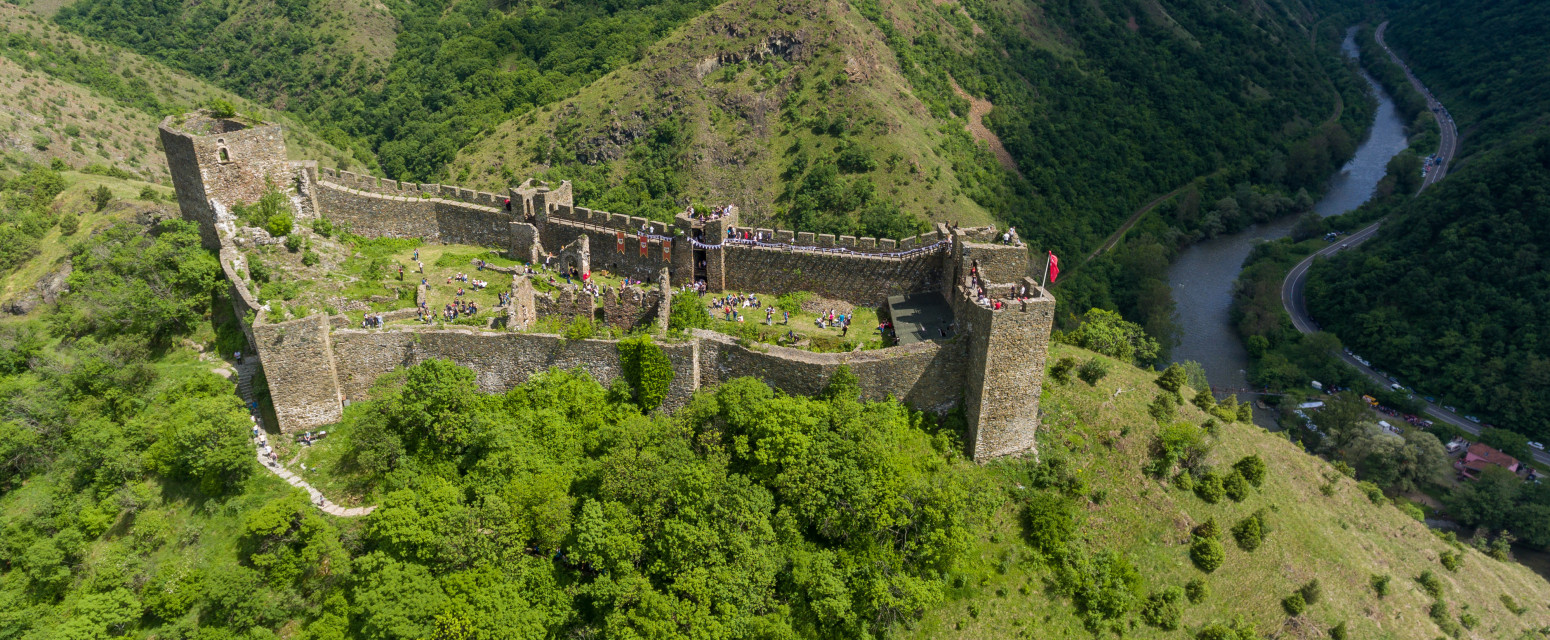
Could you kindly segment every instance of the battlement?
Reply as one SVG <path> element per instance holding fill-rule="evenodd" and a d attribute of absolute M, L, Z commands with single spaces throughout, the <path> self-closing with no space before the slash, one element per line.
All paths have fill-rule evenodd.
<path fill-rule="evenodd" d="M 944 412 L 962 404 L 969 420 L 969 452 L 976 460 L 1031 451 L 1036 445 L 1040 393 L 1055 299 L 1027 276 L 1028 249 L 991 227 L 959 228 L 937 223 L 933 231 L 897 240 L 740 225 L 736 206 L 676 216 L 669 222 L 575 206 L 571 184 L 528 180 L 499 193 L 448 185 L 412 183 L 286 161 L 282 130 L 260 122 L 195 113 L 162 121 L 161 134 L 184 218 L 198 222 L 205 244 L 220 254 L 235 310 L 254 350 L 263 362 L 282 430 L 312 429 L 338 420 L 348 401 L 365 398 L 377 376 L 430 359 L 445 358 L 473 369 L 482 390 L 501 392 L 550 367 L 581 368 L 605 385 L 623 375 L 617 343 L 606 340 L 572 340 L 531 331 L 539 320 L 593 319 L 627 332 L 654 321 L 657 333 L 666 331 L 675 283 L 699 285 L 709 292 L 808 293 L 886 313 L 886 298 L 897 295 L 942 296 L 941 315 L 951 312 L 952 337 L 852 353 L 817 353 L 769 345 L 746 345 L 723 334 L 699 330 L 663 345 L 676 373 L 665 406 L 680 407 L 699 388 L 750 375 L 788 393 L 817 394 L 841 366 L 851 367 L 866 399 L 897 398 L 921 410 Z M 299 216 L 319 215 L 365 237 L 400 237 L 498 248 L 511 258 L 583 274 L 606 271 L 655 285 L 584 288 L 536 286 L 526 268 L 486 267 L 513 276 L 508 300 L 487 329 L 438 328 L 418 323 L 358 329 L 342 316 L 315 315 L 275 324 L 240 282 L 244 258 L 231 237 L 229 208 L 277 187 L 287 190 Z M 417 308 L 380 313 L 387 320 L 418 318 Z"/>

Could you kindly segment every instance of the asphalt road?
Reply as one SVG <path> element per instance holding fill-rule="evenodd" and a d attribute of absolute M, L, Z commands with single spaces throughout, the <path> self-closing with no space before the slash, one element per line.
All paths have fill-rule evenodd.
<path fill-rule="evenodd" d="M 1281 292 L 1283 305 L 1291 317 L 1295 328 L 1302 333 L 1312 333 L 1320 328 L 1307 312 L 1305 296 L 1306 274 L 1316 259 L 1355 247 L 1374 236 L 1382 222 L 1380 221 L 1353 233 L 1338 242 L 1311 255 L 1293 267 L 1283 282 Z M 1452 120 L 1440 103 L 1435 100 L 1409 69 L 1383 42 L 1383 33 L 1388 23 L 1384 22 L 1376 29 L 1375 38 L 1393 60 L 1404 69 L 1410 81 L 1427 100 L 1429 106 L 1437 117 L 1441 134 L 1438 156 L 1439 162 L 1423 181 L 1421 190 L 1443 178 L 1457 148 L 1456 129 Z M 1425 403 L 1427 413 L 1436 419 L 1454 425 L 1473 435 L 1478 435 L 1483 427 L 1459 414 L 1432 403 Z M 1363 364 L 1350 355 L 1341 352 L 1340 358 L 1381 386 L 1386 387 L 1392 382 L 1373 368 Z M 1550 452 L 1531 451 L 1536 462 L 1550 465 Z"/>
<path fill-rule="evenodd" d="M 1421 190 L 1436 182 L 1446 175 L 1447 171 L 1457 149 L 1457 135 L 1455 123 L 1443 105 L 1435 99 L 1408 67 L 1388 46 L 1384 39 L 1384 33 L 1389 22 L 1386 21 L 1379 25 L 1374 34 L 1376 42 L 1383 47 L 1390 59 L 1403 70 L 1412 86 L 1426 99 L 1428 107 L 1434 115 L 1440 130 L 1440 142 L 1437 157 L 1439 162 L 1424 178 Z"/>

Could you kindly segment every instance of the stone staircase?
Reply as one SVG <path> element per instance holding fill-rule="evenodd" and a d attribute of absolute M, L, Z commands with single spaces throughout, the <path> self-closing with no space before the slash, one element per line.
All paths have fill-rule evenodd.
<path fill-rule="evenodd" d="M 293 486 L 302 489 L 308 493 L 313 504 L 326 513 L 339 517 L 359 517 L 370 513 L 377 507 L 373 506 L 348 508 L 338 505 L 328 500 L 323 494 L 300 477 L 287 469 L 280 462 L 270 459 L 264 454 L 262 443 L 268 435 L 264 427 L 262 414 L 256 410 L 250 410 L 250 417 L 259 428 L 260 435 L 253 439 L 256 459 L 263 467 Z M 248 407 L 254 402 L 253 381 L 259 367 L 251 358 L 236 366 L 237 376 L 237 393 Z"/>

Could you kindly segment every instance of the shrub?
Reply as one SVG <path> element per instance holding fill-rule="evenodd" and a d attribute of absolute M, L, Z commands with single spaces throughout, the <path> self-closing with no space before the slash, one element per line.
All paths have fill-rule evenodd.
<path fill-rule="evenodd" d="M 155 202 L 160 199 L 159 193 L 149 186 L 147 186 L 142 188 L 138 196 L 139 199 L 144 201 Z"/>
<path fill-rule="evenodd" d="M 1196 427 L 1186 424 L 1165 424 L 1153 438 L 1149 452 L 1151 460 L 1147 468 L 1148 473 L 1154 477 L 1163 477 L 1169 474 L 1179 462 L 1204 457 L 1206 450 L 1205 442 L 1201 431 Z"/>
<path fill-rule="evenodd" d="M 1107 364 L 1096 358 L 1091 358 L 1081 364 L 1077 371 L 1078 378 L 1090 385 L 1094 386 L 1108 374 L 1109 370 Z"/>
<path fill-rule="evenodd" d="M 1248 403 L 1242 403 L 1237 406 L 1235 413 L 1236 421 L 1241 423 L 1248 424 L 1253 422 L 1252 404 Z"/>
<path fill-rule="evenodd" d="M 1209 504 L 1217 504 L 1225 495 L 1225 491 L 1221 477 L 1214 472 L 1207 472 L 1197 479 L 1195 490 L 1196 495 Z"/>
<path fill-rule="evenodd" d="M 1346 622 L 1342 621 L 1342 622 L 1331 628 L 1329 633 L 1331 640 L 1349 640 L 1349 633 Z"/>
<path fill-rule="evenodd" d="M 1416 579 L 1425 592 L 1431 597 L 1435 599 L 1441 597 L 1443 586 L 1441 580 L 1429 570 L 1424 570 Z"/>
<path fill-rule="evenodd" d="M 1429 610 L 1429 616 L 1438 627 L 1445 633 L 1450 636 L 1457 637 L 1461 635 L 1460 624 L 1449 615 L 1449 608 L 1444 600 L 1439 599 L 1434 601 Z"/>
<path fill-rule="evenodd" d="M 1365 494 L 1368 499 L 1374 504 L 1383 505 L 1387 503 L 1387 499 L 1382 490 L 1375 484 L 1369 481 L 1362 481 L 1357 484 L 1358 489 Z"/>
<path fill-rule="evenodd" d="M 219 118 L 229 118 L 235 116 L 236 112 L 235 106 L 231 103 L 221 98 L 212 98 L 208 104 L 208 108 L 212 116 Z"/>
<path fill-rule="evenodd" d="M 269 217 L 264 226 L 265 230 L 273 237 L 279 237 L 289 235 L 293 229 L 294 223 L 294 217 L 288 212 L 281 212 Z"/>
<path fill-rule="evenodd" d="M 1373 574 L 1370 578 L 1370 584 L 1373 590 L 1378 597 L 1382 598 L 1389 594 L 1390 590 L 1391 576 L 1386 575 Z"/>
<path fill-rule="evenodd" d="M 1177 630 L 1182 614 L 1182 602 L 1185 595 L 1183 589 L 1175 586 L 1166 588 L 1162 591 L 1151 594 L 1143 604 L 1141 610 L 1141 617 L 1146 624 L 1165 630 Z"/>
<path fill-rule="evenodd" d="M 110 204 L 113 198 L 112 192 L 105 186 L 99 186 L 90 193 L 89 199 L 94 205 L 96 211 L 102 211 Z"/>
<path fill-rule="evenodd" d="M 1207 573 L 1214 572 L 1222 563 L 1224 559 L 1224 551 L 1220 541 L 1215 538 L 1195 537 L 1192 543 L 1190 551 L 1191 560 L 1199 569 Z"/>
<path fill-rule="evenodd" d="M 334 226 L 332 222 L 324 217 L 320 216 L 312 221 L 311 226 L 312 230 L 320 236 L 326 238 L 331 237 L 334 231 Z"/>
<path fill-rule="evenodd" d="M 1024 508 L 1024 530 L 1030 545 L 1040 552 L 1051 555 L 1063 552 L 1077 530 L 1077 510 L 1070 500 L 1056 493 L 1041 491 L 1032 494 Z"/>
<path fill-rule="evenodd" d="M 692 328 L 710 328 L 711 320 L 705 305 L 701 303 L 697 294 L 685 293 L 674 294 L 669 315 L 669 329 L 673 331 L 686 331 Z"/>
<path fill-rule="evenodd" d="M 1070 356 L 1066 356 L 1061 358 L 1051 366 L 1049 374 L 1051 379 L 1062 384 L 1070 383 L 1072 371 L 1076 369 L 1077 364 L 1076 358 Z"/>
<path fill-rule="evenodd" d="M 1207 538 L 1220 538 L 1220 528 L 1214 517 L 1209 517 L 1206 521 L 1192 529 L 1192 535 L 1196 537 Z"/>
<path fill-rule="evenodd" d="M 1459 617 L 1459 623 L 1467 629 L 1474 629 L 1479 623 L 1478 617 L 1469 612 L 1462 612 Z"/>
<path fill-rule="evenodd" d="M 316 266 L 320 261 L 320 256 L 315 252 L 309 249 L 302 254 L 301 262 L 306 266 Z"/>
<path fill-rule="evenodd" d="M 1321 585 L 1318 579 L 1314 578 L 1299 588 L 1298 592 L 1309 606 L 1315 604 L 1321 599 L 1322 592 Z"/>
<path fill-rule="evenodd" d="M 1195 604 L 1199 604 L 1209 597 L 1209 586 L 1203 579 L 1195 578 L 1187 582 L 1185 588 L 1185 593 L 1190 603 Z"/>
<path fill-rule="evenodd" d="M 1187 374 L 1181 365 L 1174 363 L 1167 367 L 1155 381 L 1158 386 L 1169 393 L 1179 403 L 1183 403 L 1182 390 L 1188 383 Z"/>
<path fill-rule="evenodd" d="M 1216 406 L 1216 401 L 1214 397 L 1209 391 L 1197 393 L 1192 400 L 1192 404 L 1203 411 L 1210 413 Z"/>
<path fill-rule="evenodd" d="M 1336 461 L 1333 466 L 1337 471 L 1346 476 L 1351 478 L 1355 478 L 1356 472 L 1352 466 L 1344 461 Z"/>
<path fill-rule="evenodd" d="M 248 272 L 251 279 L 256 282 L 262 283 L 266 283 L 270 281 L 273 274 L 265 263 L 256 255 L 252 255 L 248 257 Z"/>
<path fill-rule="evenodd" d="M 1176 406 L 1173 397 L 1165 393 L 1159 393 L 1150 404 L 1148 408 L 1149 414 L 1161 425 L 1165 425 L 1173 421 L 1177 416 Z"/>
<path fill-rule="evenodd" d="M 79 219 L 74 213 L 66 213 L 60 219 L 58 224 L 62 235 L 69 236 L 74 235 L 79 229 Z"/>
<path fill-rule="evenodd" d="M 1258 515 L 1252 515 L 1239 521 L 1231 530 L 1232 535 L 1239 547 L 1245 551 L 1252 552 L 1260 546 L 1263 540 L 1263 533 Z"/>
<path fill-rule="evenodd" d="M 1462 565 L 1463 561 L 1463 554 L 1459 552 L 1445 550 L 1440 555 L 1440 561 L 1444 568 L 1451 572 L 1457 572 Z"/>
<path fill-rule="evenodd" d="M 303 241 L 300 235 L 296 234 L 291 234 L 287 236 L 284 244 L 287 250 L 294 253 L 300 250 L 303 246 Z"/>
<path fill-rule="evenodd" d="M 1187 470 L 1182 470 L 1174 479 L 1175 486 L 1184 491 L 1193 491 L 1196 483 L 1192 474 Z"/>
<path fill-rule="evenodd" d="M 1506 608 L 1514 614 L 1520 616 L 1527 612 L 1527 608 L 1519 604 L 1512 596 L 1506 594 L 1500 595 L 1500 600 Z"/>
<path fill-rule="evenodd" d="M 1233 466 L 1243 477 L 1248 483 L 1257 488 L 1261 487 L 1267 472 L 1267 466 L 1263 459 L 1256 454 L 1252 454 L 1237 461 Z"/>
<path fill-rule="evenodd" d="M 1241 502 L 1248 497 L 1250 490 L 1249 484 L 1238 470 L 1235 469 L 1226 475 L 1222 482 L 1224 490 L 1227 496 L 1235 502 Z"/>
<path fill-rule="evenodd" d="M 775 304 L 776 308 L 794 315 L 801 311 L 801 304 L 813 296 L 812 292 L 802 291 L 798 291 L 785 294 L 778 297 Z"/>
<path fill-rule="evenodd" d="M 1282 605 L 1287 614 L 1293 616 L 1300 615 L 1306 611 L 1307 604 L 1303 596 L 1300 592 L 1295 592 L 1282 600 Z"/>
<path fill-rule="evenodd" d="M 1230 395 L 1217 403 L 1214 408 L 1210 411 L 1211 415 L 1223 421 L 1230 422 L 1237 421 L 1238 401 L 1235 395 Z"/>
<path fill-rule="evenodd" d="M 566 327 L 562 335 L 567 341 L 575 341 L 590 338 L 594 335 L 594 326 L 591 319 L 583 317 L 577 317 Z"/>
<path fill-rule="evenodd" d="M 675 373 L 671 361 L 659 346 L 655 345 L 647 334 L 618 341 L 617 346 L 620 354 L 623 376 L 631 385 L 637 403 L 646 411 L 656 409 L 666 397 Z M 842 366 L 839 371 L 848 373 L 848 367 Z"/>

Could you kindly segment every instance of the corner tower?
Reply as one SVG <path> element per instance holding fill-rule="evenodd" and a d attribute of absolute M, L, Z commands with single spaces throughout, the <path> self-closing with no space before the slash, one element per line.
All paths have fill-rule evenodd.
<path fill-rule="evenodd" d="M 159 128 L 159 134 L 176 192 L 182 218 L 198 224 L 203 245 L 210 250 L 219 250 L 220 229 L 231 224 L 229 209 L 233 204 L 257 201 L 270 184 L 286 190 L 293 171 L 286 160 L 286 150 L 281 126 L 240 117 L 217 117 L 206 110 L 164 118 Z"/>

